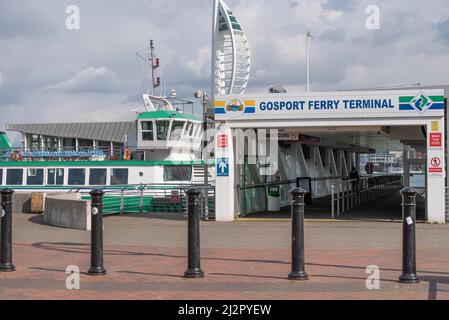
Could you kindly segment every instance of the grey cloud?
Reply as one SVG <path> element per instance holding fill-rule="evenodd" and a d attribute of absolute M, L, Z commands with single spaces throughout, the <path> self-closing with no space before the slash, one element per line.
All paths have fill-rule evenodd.
<path fill-rule="evenodd" d="M 345 40 L 346 33 L 344 29 L 342 28 L 328 28 L 330 29 L 326 29 L 320 34 L 319 39 L 322 40 L 334 42 L 340 42 Z"/>
<path fill-rule="evenodd" d="M 357 5 L 357 1 L 355 0 L 329 0 L 322 6 L 326 9 L 336 10 L 347 11 L 352 11 Z"/>
<path fill-rule="evenodd" d="M 46 87 L 47 90 L 63 92 L 98 92 L 102 93 L 115 92 L 120 88 L 120 82 L 115 72 L 103 66 L 98 68 L 90 67 L 76 73 L 74 76 L 67 80 Z"/>
<path fill-rule="evenodd" d="M 449 44 L 449 18 L 447 18 L 445 19 L 440 21 L 437 25 L 437 35 L 438 40 L 439 40 L 445 43 L 445 44 Z"/>

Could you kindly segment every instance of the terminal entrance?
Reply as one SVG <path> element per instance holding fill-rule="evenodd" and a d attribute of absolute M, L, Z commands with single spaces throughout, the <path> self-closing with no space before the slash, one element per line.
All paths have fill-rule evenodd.
<path fill-rule="evenodd" d="M 401 201 L 399 190 L 407 185 L 418 190 L 417 217 L 422 221 L 442 223 L 446 221 L 445 206 L 445 159 L 445 115 L 446 101 L 443 90 L 434 89 L 429 90 L 402 90 L 359 92 L 335 92 L 254 96 L 224 96 L 215 98 L 215 117 L 219 130 L 216 137 L 215 155 L 217 164 L 216 195 L 216 221 L 231 221 L 239 217 L 289 217 L 289 190 L 295 186 L 303 187 L 309 194 L 309 199 L 306 203 L 306 218 L 401 220 Z M 330 110 L 319 107 L 331 101 L 334 107 Z M 224 140 L 230 142 L 225 145 L 219 145 Z"/>
<path fill-rule="evenodd" d="M 238 168 L 239 180 L 240 218 L 269 219 L 290 218 L 290 202 L 288 190 L 299 185 L 309 191 L 309 199 L 306 199 L 305 216 L 310 219 L 351 219 L 388 221 L 401 219 L 401 199 L 399 191 L 403 186 L 412 186 L 418 191 L 417 204 L 417 219 L 426 221 L 426 132 L 423 126 L 368 126 L 364 127 L 293 128 L 279 129 L 279 171 L 272 176 L 260 175 L 260 164 L 249 161 L 250 156 L 246 155 L 244 163 Z"/>

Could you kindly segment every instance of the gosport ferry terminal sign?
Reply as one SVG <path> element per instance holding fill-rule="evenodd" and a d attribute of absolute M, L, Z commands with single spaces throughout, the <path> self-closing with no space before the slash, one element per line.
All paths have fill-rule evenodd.
<path fill-rule="evenodd" d="M 233 96 L 215 97 L 215 116 L 217 120 L 238 119 L 288 118 L 298 116 L 302 118 L 323 118 L 382 117 L 386 116 L 390 117 L 429 116 L 444 116 L 444 90 L 428 90 L 416 91 L 392 91 L 353 93 L 355 92 L 345 93 L 320 93 L 315 96 L 311 94 L 304 96 L 278 95 L 274 94 L 267 96 Z"/>

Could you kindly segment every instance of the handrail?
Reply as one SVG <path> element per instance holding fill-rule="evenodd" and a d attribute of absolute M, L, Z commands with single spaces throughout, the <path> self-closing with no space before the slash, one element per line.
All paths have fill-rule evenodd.
<path fill-rule="evenodd" d="M 127 185 L 122 188 L 110 189 L 104 188 L 105 196 L 118 199 L 116 201 L 108 202 L 104 200 L 103 207 L 104 212 L 111 213 L 116 213 L 123 214 L 127 212 L 144 212 L 149 208 L 155 208 L 155 206 L 160 206 L 168 208 L 177 208 L 176 211 L 186 212 L 186 191 L 191 188 L 196 188 L 202 190 L 206 190 L 209 200 L 207 214 L 206 213 L 203 192 L 200 196 L 200 207 L 202 216 L 205 220 L 214 215 L 215 209 L 214 203 L 215 193 L 215 188 L 212 184 L 207 186 L 201 185 L 171 185 L 170 187 L 153 184 L 148 184 L 144 185 Z M 88 196 L 86 191 L 92 189 L 80 188 L 72 188 L 69 192 L 79 193 Z M 159 204 L 153 204 L 157 199 Z"/>
<path fill-rule="evenodd" d="M 335 218 L 335 212 L 338 217 L 342 213 L 362 205 L 379 197 L 384 194 L 384 190 L 390 191 L 389 187 L 392 185 L 402 185 L 402 175 L 382 175 L 384 176 L 366 177 L 362 177 L 358 179 L 341 180 L 336 184 L 332 184 L 331 188 L 332 192 L 331 197 L 331 214 L 332 218 Z M 384 182 L 379 178 L 397 178 L 395 180 Z"/>

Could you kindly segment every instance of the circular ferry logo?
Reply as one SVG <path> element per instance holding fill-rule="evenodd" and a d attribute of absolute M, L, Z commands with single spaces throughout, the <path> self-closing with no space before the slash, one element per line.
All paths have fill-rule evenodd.
<path fill-rule="evenodd" d="M 226 107 L 225 105 L 226 111 L 227 112 L 238 112 L 236 113 L 244 112 L 245 107 L 244 105 L 244 101 L 238 98 L 232 98 L 226 102 Z"/>

